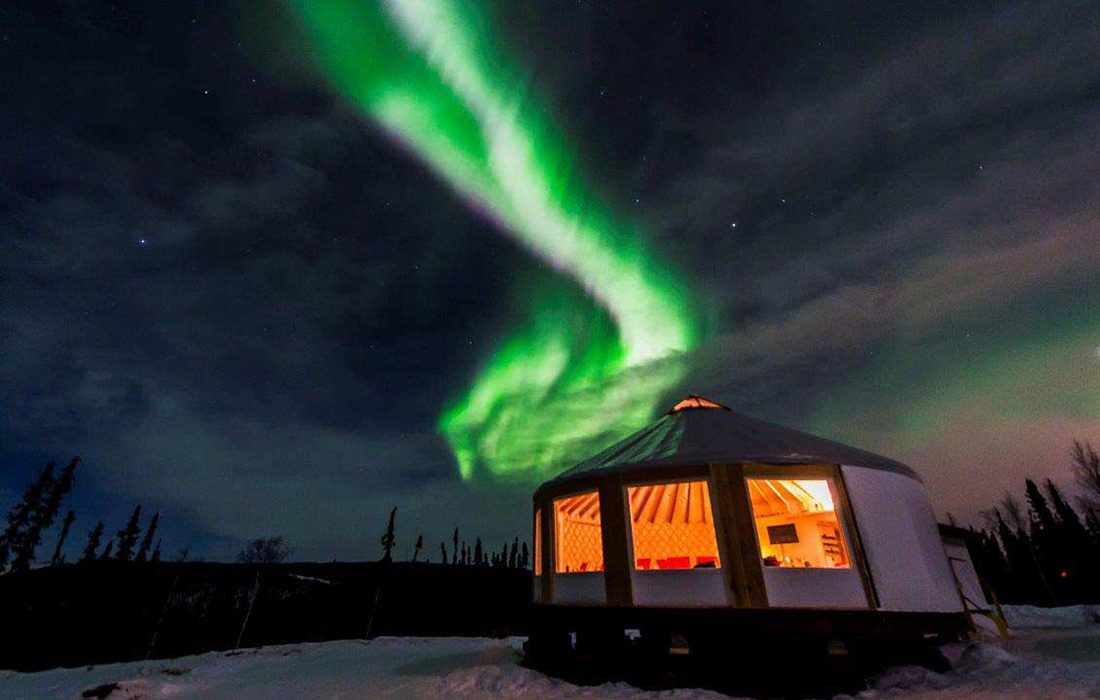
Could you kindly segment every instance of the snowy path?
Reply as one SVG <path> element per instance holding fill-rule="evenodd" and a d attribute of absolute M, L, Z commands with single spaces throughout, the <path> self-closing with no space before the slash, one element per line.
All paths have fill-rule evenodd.
<path fill-rule="evenodd" d="M 690 700 L 727 697 L 698 689 L 647 693 L 621 683 L 579 688 L 517 666 L 516 661 L 521 640 L 381 638 L 366 644 L 354 641 L 290 645 L 156 661 L 127 663 L 26 674 L 0 670 L 0 698 L 59 698 L 104 697 L 113 700 L 148 698 L 465 698 L 659 698 L 673 700 Z M 960 698 L 979 700 L 998 698 L 1100 698 L 1100 624 L 1077 627 L 1018 630 L 1009 641 L 964 649 L 961 645 L 950 650 L 960 659 L 956 668 L 944 675 L 918 668 L 895 668 L 876 681 L 875 687 L 859 695 L 862 699 L 901 698 L 906 700 Z"/>

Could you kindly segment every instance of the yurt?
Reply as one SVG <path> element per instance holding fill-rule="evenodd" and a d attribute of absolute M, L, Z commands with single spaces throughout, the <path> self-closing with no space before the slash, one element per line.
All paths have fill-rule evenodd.
<path fill-rule="evenodd" d="M 816 640 L 834 650 L 856 640 L 939 639 L 958 636 L 969 628 L 963 601 L 921 478 L 905 464 L 842 444 L 739 414 L 714 401 L 691 395 L 652 424 L 541 485 L 534 495 L 535 615 L 531 648 L 546 648 L 568 637 L 573 645 L 600 644 L 630 632 L 681 645 L 680 653 L 689 653 L 693 645 L 741 640 Z"/>

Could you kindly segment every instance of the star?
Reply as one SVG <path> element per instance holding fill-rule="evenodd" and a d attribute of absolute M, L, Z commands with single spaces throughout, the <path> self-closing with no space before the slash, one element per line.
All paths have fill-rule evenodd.
<path fill-rule="evenodd" d="M 731 222 L 730 227 L 731 228 L 735 228 L 737 227 L 737 223 L 735 222 Z"/>
<path fill-rule="evenodd" d="M 138 239 L 140 240 L 138 241 L 139 245 L 143 246 L 147 246 L 148 242 L 147 238 L 143 237 Z"/>

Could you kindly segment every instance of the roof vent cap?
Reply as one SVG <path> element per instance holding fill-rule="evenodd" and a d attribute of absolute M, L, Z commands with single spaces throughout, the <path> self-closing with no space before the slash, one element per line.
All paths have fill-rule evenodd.
<path fill-rule="evenodd" d="M 686 410 L 705 409 L 720 409 L 730 411 L 730 408 L 714 401 L 697 395 L 689 395 L 674 406 L 666 413 L 670 415 L 678 413 Z"/>

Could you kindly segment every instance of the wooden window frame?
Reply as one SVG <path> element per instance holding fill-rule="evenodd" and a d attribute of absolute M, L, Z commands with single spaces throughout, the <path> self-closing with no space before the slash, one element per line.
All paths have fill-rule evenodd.
<path fill-rule="evenodd" d="M 604 512 L 605 504 L 602 491 L 598 483 L 594 486 L 588 483 L 569 489 L 570 490 L 550 494 L 545 497 L 545 506 L 542 511 L 549 510 L 550 538 L 551 547 L 550 552 L 551 567 L 548 572 L 553 575 L 548 577 L 544 559 L 543 577 L 548 578 L 585 573 L 599 573 L 606 574 L 607 564 L 607 554 L 604 533 Z M 602 555 L 604 562 L 604 567 L 602 571 L 583 572 L 558 572 L 557 531 L 556 502 L 591 493 L 596 493 L 598 506 L 600 514 L 600 524 Z"/>
<path fill-rule="evenodd" d="M 759 574 L 759 583 L 763 585 L 763 565 L 751 500 L 747 485 L 747 479 L 781 479 L 786 480 L 809 479 L 823 479 L 829 481 L 834 499 L 834 507 L 853 568 L 857 570 L 861 580 L 868 608 L 877 610 L 878 602 L 859 531 L 840 465 L 815 463 L 805 464 L 782 464 L 746 463 L 741 465 L 740 474 L 742 497 L 747 523 L 742 519 L 742 525 L 749 525 L 747 543 L 751 545 L 752 559 L 745 562 L 748 567 L 751 563 Z M 762 592 L 766 603 L 766 588 Z"/>
<path fill-rule="evenodd" d="M 626 526 L 627 566 L 631 573 L 654 571 L 637 569 L 633 541 L 633 520 L 629 503 L 629 489 L 648 486 L 689 483 L 702 481 L 706 484 L 710 506 L 710 517 L 715 536 L 720 564 L 717 569 L 725 569 L 728 556 L 725 537 L 719 513 L 719 508 L 714 495 L 714 486 L 710 470 L 704 467 L 681 471 L 677 477 L 668 476 L 659 479 L 647 478 L 642 479 L 638 478 L 623 482 L 622 494 L 626 507 L 624 522 Z"/>

